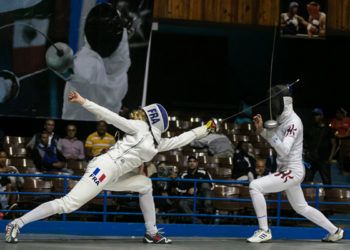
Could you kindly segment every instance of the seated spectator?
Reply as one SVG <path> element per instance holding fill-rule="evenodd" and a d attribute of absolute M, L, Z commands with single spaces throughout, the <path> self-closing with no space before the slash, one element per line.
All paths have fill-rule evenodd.
<path fill-rule="evenodd" d="M 11 192 L 11 182 L 9 178 L 5 176 L 0 176 L 0 192 Z M 1 209 L 5 210 L 9 208 L 9 202 L 10 196 L 6 194 L 0 194 L 0 209 Z"/>
<path fill-rule="evenodd" d="M 196 193 L 197 196 L 211 198 L 214 187 L 214 183 L 209 183 L 201 182 L 197 183 L 196 192 L 193 182 L 179 182 L 176 189 L 181 195 L 188 196 L 192 196 Z M 184 179 L 203 179 L 212 180 L 211 176 L 206 170 L 198 168 L 198 161 L 196 157 L 190 156 L 188 159 L 188 167 L 186 171 L 179 175 L 179 178 Z M 184 212 L 188 214 L 193 214 L 193 199 L 181 199 L 179 202 L 180 209 Z M 206 213 L 213 213 L 212 200 L 197 200 L 197 207 L 203 207 Z M 197 222 L 200 223 L 202 222 L 197 217 Z"/>
<path fill-rule="evenodd" d="M 336 137 L 339 138 L 349 138 L 350 136 L 350 117 L 347 116 L 347 111 L 343 108 L 338 108 L 336 112 L 336 116 L 335 117 L 331 122 L 331 126 L 335 131 L 336 129 Z"/>
<path fill-rule="evenodd" d="M 232 177 L 233 179 L 242 180 L 248 180 L 248 173 L 252 171 L 256 163 L 255 156 L 250 153 L 249 152 L 249 144 L 245 142 L 239 142 L 233 157 L 233 164 Z"/>
<path fill-rule="evenodd" d="M 49 119 L 45 121 L 44 127 L 44 131 L 46 131 L 47 132 L 49 136 L 48 141 L 48 146 L 51 146 L 51 144 L 57 145 L 58 139 L 59 141 L 59 136 L 54 133 L 55 125 L 55 121 L 51 119 Z M 37 133 L 32 137 L 31 141 L 27 144 L 27 148 L 31 149 L 32 150 L 37 147 L 40 142 L 41 138 L 41 133 Z"/>
<path fill-rule="evenodd" d="M 334 132 L 332 128 L 328 126 L 325 121 L 323 111 L 318 108 L 313 110 L 313 125 L 305 130 L 304 142 L 305 152 L 305 160 L 311 165 L 306 171 L 305 181 L 312 182 L 314 178 L 316 173 L 319 172 L 322 179 L 323 184 L 331 184 L 331 169 L 330 164 L 335 154 L 336 148 L 336 142 Z"/>
<path fill-rule="evenodd" d="M 46 130 L 41 133 L 40 143 L 34 148 L 32 155 L 33 160 L 37 168 L 41 171 L 59 171 L 63 172 L 72 173 L 72 171 L 68 171 L 65 167 L 65 160 L 63 156 L 59 151 L 56 144 L 52 143 L 49 146 L 49 134 Z"/>
<path fill-rule="evenodd" d="M 8 177 L 0 177 L 0 190 L 13 191 L 18 191 L 19 188 L 23 186 L 24 182 L 24 181 L 23 177 L 10 176 Z M 0 151 L 0 173 L 19 173 L 19 172 L 16 167 L 10 165 L 10 159 L 8 159 L 7 153 L 4 151 Z M 9 207 L 8 205 L 7 209 L 11 208 L 12 209 L 17 205 L 16 201 L 17 203 L 19 196 L 17 195 L 4 195 L 0 197 L 0 203 L 2 203 L 3 204 L 3 208 L 5 209 L 4 205 L 9 204 L 13 204 Z"/>
<path fill-rule="evenodd" d="M 257 159 L 256 162 L 255 168 L 252 168 L 249 172 L 248 174 L 249 182 L 254 181 L 252 180 L 258 179 L 269 174 L 270 174 L 266 166 L 266 160 L 264 159 Z"/>
<path fill-rule="evenodd" d="M 210 155 L 212 155 L 218 157 L 232 157 L 234 153 L 233 145 L 232 144 L 228 137 L 222 134 L 216 133 L 211 133 L 205 137 L 198 140 L 193 140 L 195 141 L 191 142 L 190 146 L 197 148 L 207 148 Z"/>
<path fill-rule="evenodd" d="M 152 165 L 150 165 L 148 172 L 153 172 L 153 174 L 149 177 L 152 178 L 173 178 L 173 179 L 177 178 L 177 168 L 174 166 L 170 166 L 165 162 L 161 162 L 156 166 L 155 173 Z M 172 190 L 176 187 L 175 181 L 152 181 L 153 187 L 153 194 L 156 196 L 170 196 L 174 194 Z M 166 199 L 157 199 L 156 202 L 156 208 L 161 212 L 168 212 L 174 208 L 174 201 L 168 198 Z"/>
<path fill-rule="evenodd" d="M 5 141 L 5 134 L 1 129 L 0 131 L 0 150 L 3 150 Z"/>
<path fill-rule="evenodd" d="M 4 151 L 0 151 L 0 173 L 19 173 L 18 169 L 16 167 L 12 166 L 11 167 L 11 162 L 6 152 Z M 9 177 L 10 180 L 13 188 L 16 189 L 22 186 L 24 182 L 24 181 L 23 177 L 18 177 L 13 176 Z"/>
<path fill-rule="evenodd" d="M 239 125 L 243 124 L 252 123 L 253 121 L 252 116 L 253 118 L 253 111 L 251 105 L 248 105 L 245 101 L 241 101 L 241 102 L 239 106 L 239 110 L 244 112 L 241 114 L 235 119 L 234 123 Z"/>
<path fill-rule="evenodd" d="M 92 158 L 101 154 L 103 154 L 108 151 L 108 149 L 116 143 L 115 139 L 112 135 L 107 132 L 107 123 L 104 121 L 99 121 L 97 124 L 97 131 L 93 133 L 88 136 L 85 143 L 86 153 L 87 157 Z"/>
<path fill-rule="evenodd" d="M 57 147 L 60 152 L 62 152 L 62 153 L 66 160 L 84 160 L 85 158 L 84 146 L 82 141 L 78 140 L 76 136 L 77 130 L 76 126 L 73 124 L 69 124 L 66 128 L 66 137 L 64 138 L 59 139 Z"/>

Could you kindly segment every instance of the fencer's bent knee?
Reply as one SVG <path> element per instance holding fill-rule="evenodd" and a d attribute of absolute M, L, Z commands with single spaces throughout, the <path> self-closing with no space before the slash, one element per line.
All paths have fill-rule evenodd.
<path fill-rule="evenodd" d="M 139 191 L 138 189 L 139 194 L 145 194 L 149 192 L 152 192 L 153 191 L 152 187 L 152 183 L 151 179 L 145 176 L 142 177 L 144 177 L 142 181 L 142 185 L 139 189 Z"/>
<path fill-rule="evenodd" d="M 292 207 L 295 211 L 297 213 L 303 216 L 304 216 L 304 214 L 308 211 L 309 207 L 309 205 L 305 204 L 301 205 L 295 204 L 290 203 Z"/>
<path fill-rule="evenodd" d="M 250 182 L 249 187 L 250 193 L 259 192 L 261 193 L 263 191 L 259 184 L 258 184 L 257 180 L 252 180 L 254 181 Z"/>
<path fill-rule="evenodd" d="M 78 209 L 83 205 L 84 205 L 83 203 L 79 202 L 79 200 L 68 195 L 65 196 L 59 199 L 55 199 L 54 201 L 58 207 L 58 211 L 56 211 L 60 214 L 65 213 L 70 213 L 77 210 Z"/>

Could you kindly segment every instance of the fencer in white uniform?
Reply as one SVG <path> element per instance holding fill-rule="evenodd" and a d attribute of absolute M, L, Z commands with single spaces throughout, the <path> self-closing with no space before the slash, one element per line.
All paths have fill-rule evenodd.
<path fill-rule="evenodd" d="M 126 175 L 138 167 L 143 163 L 150 161 L 159 152 L 166 151 L 184 146 L 188 144 L 195 139 L 201 138 L 209 133 L 210 122 L 206 125 L 191 130 L 173 138 L 161 138 L 161 133 L 166 131 L 168 127 L 168 116 L 166 111 L 160 104 L 153 104 L 143 108 L 144 114 L 144 118 L 139 120 L 128 120 L 111 111 L 92 102 L 82 97 L 76 92 L 71 92 L 69 96 L 70 101 L 81 104 L 85 109 L 121 130 L 127 134 L 104 154 L 94 158 L 88 165 L 86 172 L 82 178 L 68 194 L 62 198 L 47 202 L 43 204 L 21 217 L 8 224 L 6 228 L 6 242 L 18 242 L 17 236 L 21 227 L 31 222 L 46 218 L 55 214 L 68 213 L 75 211 L 90 200 L 97 196 L 102 190 L 119 191 L 135 191 L 140 193 L 140 205 L 146 221 L 146 227 L 148 231 L 155 228 L 155 211 L 152 193 L 152 188 L 150 179 L 137 175 Z M 145 234 L 144 243 L 169 243 L 167 238 L 157 232 L 153 235 Z M 153 225 L 147 224 L 147 221 L 153 221 Z M 142 196 L 145 196 L 145 202 L 142 202 Z M 147 216 L 152 219 L 146 219 Z"/>
<path fill-rule="evenodd" d="M 85 44 L 80 51 L 76 54 L 73 64 L 73 73 L 69 81 L 67 81 L 64 92 L 64 96 L 68 96 L 71 91 L 78 91 L 81 95 L 94 102 L 98 103 L 102 106 L 114 112 L 119 112 L 122 106 L 122 101 L 127 94 L 128 86 L 128 77 L 127 73 L 131 63 L 129 52 L 129 47 L 127 30 L 122 27 L 120 17 L 117 11 L 109 4 L 104 3 L 95 6 L 89 13 L 87 17 L 84 29 L 85 33 Z M 77 106 L 71 103 L 64 97 L 62 119 L 75 120 L 96 121 L 96 116 L 88 111 Z"/>
<path fill-rule="evenodd" d="M 272 239 L 272 233 L 268 226 L 266 202 L 263 194 L 285 191 L 289 202 L 295 211 L 329 232 L 329 233 L 322 241 L 337 241 L 343 238 L 343 230 L 335 226 L 319 211 L 307 204 L 301 186 L 305 173 L 302 157 L 303 147 L 303 125 L 301 120 L 293 109 L 293 100 L 287 85 L 277 85 L 271 89 L 272 96 L 278 94 L 272 100 L 272 106 L 274 115 L 277 119 L 278 127 L 274 129 L 264 129 L 261 115 L 257 115 L 254 119 L 257 130 L 269 143 L 277 151 L 277 172 L 253 181 L 250 184 L 250 193 L 259 224 L 259 230 L 256 231 L 253 236 L 247 239 L 248 242 L 260 243 Z"/>

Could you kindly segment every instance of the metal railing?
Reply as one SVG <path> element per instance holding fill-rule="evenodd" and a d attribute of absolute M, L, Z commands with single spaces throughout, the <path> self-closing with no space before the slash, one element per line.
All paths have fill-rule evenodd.
<path fill-rule="evenodd" d="M 202 200 L 222 201 L 241 202 L 251 202 L 251 198 L 237 198 L 215 197 L 204 197 L 198 196 L 196 191 L 199 183 L 213 183 L 223 185 L 230 185 L 234 184 L 239 186 L 248 185 L 250 184 L 246 181 L 226 180 L 214 180 L 192 179 L 152 178 L 152 181 L 179 182 L 194 182 L 194 192 L 193 196 L 181 196 L 177 195 L 171 196 L 154 196 L 154 199 L 192 199 L 193 201 L 192 214 L 184 213 L 156 213 L 160 216 L 177 217 L 192 217 L 193 223 L 196 223 L 196 218 L 200 217 L 217 218 L 226 218 L 255 219 L 256 215 L 249 215 L 227 214 L 222 215 L 218 214 L 211 214 L 197 213 L 197 201 Z M 11 176 L 27 178 L 32 177 L 50 179 L 63 179 L 63 192 L 28 192 L 24 191 L 4 192 L 6 191 L 0 192 L 0 195 L 17 195 L 48 196 L 63 196 L 69 192 L 68 187 L 68 179 L 79 180 L 82 176 L 59 175 L 49 174 L 8 174 L 0 173 L 0 177 L 3 176 L 11 177 Z M 133 194 L 109 194 L 107 190 L 96 196 L 103 199 L 102 211 L 85 211 L 79 210 L 72 212 L 76 214 L 102 215 L 102 221 L 106 223 L 108 215 L 120 215 L 139 216 L 143 214 L 140 212 L 116 212 L 108 211 L 108 198 L 137 198 L 140 196 Z M 313 204 L 317 209 L 322 205 L 348 205 L 350 210 L 350 202 L 332 202 L 320 200 L 320 189 L 325 188 L 339 188 L 350 189 L 350 185 L 339 185 L 303 184 L 302 187 L 315 189 L 315 201 L 308 201 L 309 204 Z M 269 219 L 276 221 L 276 226 L 280 226 L 282 220 L 299 221 L 307 220 L 305 218 L 285 217 L 281 216 L 282 204 L 288 202 L 287 200 L 283 200 L 281 193 L 277 193 L 277 199 L 266 199 L 267 204 L 277 203 L 276 208 L 277 209 L 276 216 L 269 216 Z M 30 210 L 10 210 L 2 209 L 0 212 L 9 213 L 24 213 Z M 333 221 L 350 222 L 350 219 L 345 217 L 343 218 L 334 218 Z M 67 220 L 66 214 L 62 214 L 62 220 L 65 221 Z"/>

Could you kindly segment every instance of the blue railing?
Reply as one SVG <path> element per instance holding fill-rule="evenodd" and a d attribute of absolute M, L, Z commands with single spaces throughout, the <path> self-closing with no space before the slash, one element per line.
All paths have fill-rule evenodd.
<path fill-rule="evenodd" d="M 159 216 L 180 217 L 192 217 L 193 222 L 195 225 L 197 217 L 220 218 L 230 218 L 251 219 L 255 219 L 257 216 L 249 215 L 245 215 L 229 214 L 225 215 L 196 213 L 198 200 L 226 201 L 237 202 L 251 202 L 250 198 L 203 197 L 197 196 L 197 187 L 199 183 L 212 183 L 226 185 L 246 185 L 250 184 L 246 181 L 224 180 L 212 180 L 190 179 L 153 178 L 152 179 L 153 181 L 182 182 L 194 182 L 194 196 L 154 196 L 155 199 L 193 199 L 193 214 L 179 213 L 158 213 Z M 0 173 L 0 176 L 31 177 L 36 177 L 48 179 L 63 179 L 63 192 L 0 192 L 0 195 L 4 194 L 46 196 L 63 196 L 68 193 L 68 179 L 79 180 L 81 176 L 58 175 L 48 174 L 6 174 Z M 108 191 L 104 191 L 96 197 L 103 199 L 102 211 L 83 211 L 79 210 L 72 213 L 77 214 L 102 215 L 102 221 L 106 223 L 108 215 L 118 215 L 139 216 L 143 214 L 140 212 L 112 212 L 108 211 L 108 198 L 137 198 L 140 196 L 133 194 L 109 194 Z M 322 205 L 348 205 L 350 210 L 350 202 L 329 202 L 320 200 L 320 188 L 339 188 L 350 189 L 350 185 L 337 185 L 305 184 L 301 187 L 315 189 L 315 201 L 308 201 L 309 204 L 313 204 L 317 209 Z M 281 216 L 282 204 L 288 202 L 287 200 L 283 200 L 280 192 L 275 200 L 268 199 L 267 204 L 277 203 L 276 207 L 277 211 L 276 215 L 268 218 L 276 221 L 276 226 L 280 226 L 282 220 L 299 221 L 307 220 L 305 218 L 285 217 Z M 30 210 L 6 210 L 2 209 L 0 212 L 17 213 L 24 213 Z M 350 219 L 346 218 L 334 218 L 333 221 L 350 222 Z M 62 221 L 67 221 L 66 214 L 62 214 Z"/>

